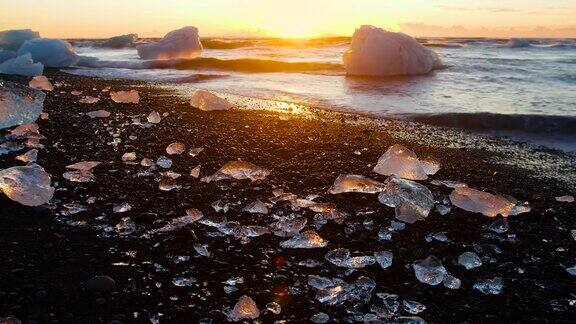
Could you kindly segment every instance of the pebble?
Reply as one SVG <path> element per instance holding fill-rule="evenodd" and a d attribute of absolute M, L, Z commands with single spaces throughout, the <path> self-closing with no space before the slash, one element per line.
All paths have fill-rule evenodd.
<path fill-rule="evenodd" d="M 86 288 L 91 292 L 103 292 L 113 290 L 115 286 L 115 280 L 108 276 L 96 276 L 86 282 Z"/>

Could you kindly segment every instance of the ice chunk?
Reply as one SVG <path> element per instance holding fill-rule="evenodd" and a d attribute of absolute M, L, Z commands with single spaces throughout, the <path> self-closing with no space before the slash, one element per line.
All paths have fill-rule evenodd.
<path fill-rule="evenodd" d="M 268 212 L 269 212 L 267 207 L 261 200 L 257 199 L 251 203 L 245 207 L 244 206 L 243 211 L 250 213 L 261 214 L 268 214 Z"/>
<path fill-rule="evenodd" d="M 430 73 L 431 71 L 442 67 L 442 63 L 439 57 L 435 52 L 419 43 L 416 39 L 402 33 L 389 32 L 377 27 L 365 25 L 356 30 L 352 38 L 350 49 L 344 53 L 343 59 L 345 68 L 348 75 L 387 76 L 414 75 L 418 75 Z"/>
<path fill-rule="evenodd" d="M 405 311 L 411 314 L 418 314 L 426 310 L 426 306 L 425 305 L 415 301 L 409 300 L 404 300 L 402 304 Z"/>
<path fill-rule="evenodd" d="M 340 304 L 347 301 L 353 302 L 356 301 L 366 301 L 370 300 L 373 289 L 376 287 L 376 282 L 370 278 L 362 276 L 353 282 L 348 284 L 340 280 L 335 280 L 335 285 L 321 289 L 319 289 L 315 297 L 318 301 L 332 305 Z"/>
<path fill-rule="evenodd" d="M 330 188 L 329 192 L 332 194 L 337 194 L 349 192 L 372 193 L 377 193 L 383 191 L 385 187 L 382 183 L 373 180 L 360 175 L 340 175 L 335 181 L 333 186 Z"/>
<path fill-rule="evenodd" d="M 23 43 L 28 40 L 35 39 L 40 37 L 40 33 L 27 29 L 22 29 L 20 30 L 12 30 L 0 31 L 0 49 L 10 50 L 14 51 L 18 50 Z"/>
<path fill-rule="evenodd" d="M 196 209 L 192 208 L 187 210 L 186 211 L 186 216 L 184 216 L 172 219 L 169 223 L 162 227 L 158 229 L 151 231 L 153 233 L 164 233 L 173 231 L 178 230 L 196 222 L 204 217 L 203 213 Z"/>
<path fill-rule="evenodd" d="M 496 277 L 492 279 L 487 279 L 479 280 L 473 285 L 473 289 L 475 289 L 480 291 L 485 294 L 495 294 L 493 295 L 499 294 L 502 290 L 504 285 L 503 280 L 501 277 Z"/>
<path fill-rule="evenodd" d="M 402 145 L 397 144 L 390 147 L 379 159 L 377 164 L 374 168 L 374 172 L 388 176 L 395 175 L 401 178 L 413 180 L 426 180 L 429 174 L 435 174 L 439 169 L 439 162 L 431 162 L 431 159 L 424 162 L 418 159 L 416 154 Z"/>
<path fill-rule="evenodd" d="M 35 62 L 39 62 L 48 67 L 67 67 L 75 64 L 78 62 L 79 58 L 71 44 L 65 41 L 58 39 L 39 38 L 26 41 L 18 50 L 18 55 L 22 55 L 28 53 L 32 54 L 32 58 Z"/>
<path fill-rule="evenodd" d="M 165 59 L 188 58 L 194 58 L 200 55 L 203 49 L 198 33 L 198 29 L 195 27 L 190 26 L 172 31 L 165 35 L 162 39 L 157 42 L 148 44 L 140 45 L 136 47 L 139 55 L 141 59 Z"/>
<path fill-rule="evenodd" d="M 101 47 L 118 49 L 123 48 L 130 47 L 134 46 L 135 42 L 138 38 L 138 34 L 127 34 L 125 35 L 115 36 L 108 39 L 104 41 L 97 43 L 97 46 Z"/>
<path fill-rule="evenodd" d="M 136 160 L 136 153 L 134 152 L 128 152 L 123 154 L 121 159 L 125 162 L 129 161 L 133 161 Z"/>
<path fill-rule="evenodd" d="M 568 273 L 574 276 L 576 276 L 576 265 L 575 265 L 571 267 L 567 267 L 566 270 Z"/>
<path fill-rule="evenodd" d="M 191 157 L 195 157 L 197 156 L 204 151 L 204 148 L 202 147 L 197 147 L 199 148 L 194 148 L 190 149 L 188 153 Z"/>
<path fill-rule="evenodd" d="M 569 195 L 564 195 L 566 196 L 555 197 L 556 201 L 561 202 L 571 203 L 574 202 L 574 197 Z"/>
<path fill-rule="evenodd" d="M 419 281 L 426 284 L 435 286 L 443 282 L 445 278 L 448 273 L 444 267 L 439 259 L 432 255 L 425 259 L 417 261 L 413 263 L 413 268 L 416 276 Z"/>
<path fill-rule="evenodd" d="M 30 82 L 29 81 L 29 86 L 36 89 L 48 91 L 52 91 L 54 88 L 50 81 L 46 77 L 41 75 L 42 76 L 34 76 Z"/>
<path fill-rule="evenodd" d="M 479 267 L 483 264 L 481 260 L 475 253 L 471 252 L 463 252 L 458 258 L 458 263 L 463 266 L 467 269 L 469 270 L 474 268 Z"/>
<path fill-rule="evenodd" d="M 323 289 L 334 286 L 335 284 L 334 280 L 327 278 L 314 275 L 310 275 L 308 278 L 308 285 L 309 285 L 317 289 Z"/>
<path fill-rule="evenodd" d="M 280 304 L 279 304 L 276 302 L 271 302 L 266 305 L 266 309 L 272 313 L 278 315 L 276 314 L 280 314 L 282 309 L 281 308 Z"/>
<path fill-rule="evenodd" d="M 335 265 L 340 267 L 356 269 L 364 268 L 365 266 L 372 265 L 376 263 L 376 259 L 372 256 L 358 256 L 352 257 L 349 250 L 343 248 L 339 248 L 326 253 L 325 259 Z"/>
<path fill-rule="evenodd" d="M 167 154 L 172 155 L 178 155 L 183 153 L 184 152 L 186 148 L 184 144 L 179 142 L 174 142 L 176 143 L 171 143 L 171 144 L 167 146 L 166 150 Z"/>
<path fill-rule="evenodd" d="M 307 223 L 307 218 L 299 216 L 297 217 L 284 217 L 279 220 L 271 225 L 272 230 L 276 236 L 285 237 L 290 237 L 296 235 L 305 227 Z"/>
<path fill-rule="evenodd" d="M 169 169 L 172 165 L 172 160 L 164 156 L 161 156 L 157 159 L 156 164 L 160 167 L 165 169 Z"/>
<path fill-rule="evenodd" d="M 259 167 L 251 163 L 245 161 L 239 160 L 228 162 L 213 175 L 202 178 L 202 181 L 208 183 L 213 181 L 217 181 L 225 179 L 235 179 L 237 180 L 250 179 L 251 181 L 262 180 L 271 173 L 269 171 Z"/>
<path fill-rule="evenodd" d="M 32 149 L 30 150 L 24 154 L 16 156 L 16 158 L 14 159 L 21 161 L 25 163 L 29 163 L 36 162 L 38 153 L 38 150 L 36 149 Z"/>
<path fill-rule="evenodd" d="M 0 189 L 10 199 L 27 206 L 36 206 L 44 204 L 50 201 L 54 193 L 55 188 L 51 187 L 51 181 L 50 177 L 40 165 L 32 165 L 30 166 L 18 166 L 0 170 Z"/>
<path fill-rule="evenodd" d="M 116 213 L 123 213 L 131 210 L 132 208 L 132 207 L 129 203 L 125 202 L 123 202 L 113 206 L 113 212 Z"/>
<path fill-rule="evenodd" d="M 451 193 L 449 197 L 453 205 L 468 211 L 476 213 L 481 213 L 486 216 L 495 217 L 498 215 L 506 216 L 513 215 L 527 211 L 515 209 L 517 205 L 517 201 L 511 197 L 506 197 L 492 194 L 465 186 L 459 186 Z"/>
<path fill-rule="evenodd" d="M 395 213 L 398 220 L 412 224 L 419 220 L 425 219 L 434 205 L 434 200 L 432 194 L 428 188 L 418 183 L 409 180 L 405 180 L 392 176 L 385 182 L 385 190 L 379 194 L 378 198 L 381 203 L 395 208 Z"/>
<path fill-rule="evenodd" d="M 207 248 L 209 246 L 205 245 L 199 244 L 194 244 L 193 246 L 195 250 L 199 255 L 207 257 L 210 257 L 211 255 Z"/>
<path fill-rule="evenodd" d="M 245 295 L 242 295 L 234 307 L 227 315 L 230 320 L 235 321 L 239 321 L 245 319 L 255 319 L 260 316 L 260 312 L 256 304 L 253 299 Z"/>
<path fill-rule="evenodd" d="M 100 99 L 96 97 L 89 96 L 85 96 L 78 101 L 81 103 L 88 104 L 92 104 L 97 103 Z"/>
<path fill-rule="evenodd" d="M 191 106 L 195 107 L 201 110 L 207 111 L 222 110 L 229 110 L 232 106 L 225 98 L 221 98 L 210 92 L 205 90 L 196 90 L 191 98 L 190 102 Z"/>
<path fill-rule="evenodd" d="M 110 94 L 112 100 L 117 103 L 131 103 L 138 104 L 140 99 L 138 91 L 134 90 L 130 90 L 126 91 L 119 91 L 117 92 L 111 91 Z"/>
<path fill-rule="evenodd" d="M 63 174 L 63 177 L 68 180 L 74 182 L 89 182 L 94 180 L 94 176 L 91 170 L 95 167 L 102 163 L 101 162 L 93 161 L 84 161 L 69 165 L 65 167 L 75 171 L 68 171 Z"/>
<path fill-rule="evenodd" d="M 453 289 L 459 289 L 461 285 L 461 280 L 449 274 L 447 274 L 444 279 L 443 284 L 446 288 Z"/>
<path fill-rule="evenodd" d="M 194 178 L 198 178 L 200 176 L 201 166 L 202 165 L 199 165 L 197 166 L 191 170 L 190 175 L 190 176 Z"/>
<path fill-rule="evenodd" d="M 41 113 L 45 96 L 43 92 L 15 83 L 0 80 L 0 129 L 24 124 L 33 123 Z"/>
<path fill-rule="evenodd" d="M 111 115 L 110 112 L 109 112 L 105 110 L 99 110 L 95 111 L 92 111 L 85 114 L 91 118 L 106 118 L 110 116 Z"/>
<path fill-rule="evenodd" d="M 327 323 L 330 319 L 329 315 L 323 312 L 318 312 L 310 317 L 310 321 L 313 323 L 318 324 L 322 324 Z"/>
<path fill-rule="evenodd" d="M 170 191 L 175 189 L 179 189 L 183 186 L 177 184 L 173 177 L 163 176 L 159 184 L 159 189 L 163 191 Z"/>
<path fill-rule="evenodd" d="M 391 266 L 393 261 L 393 253 L 388 251 L 379 251 L 374 253 L 375 258 L 378 263 L 383 269 L 387 268 Z"/>
<path fill-rule="evenodd" d="M 27 76 L 37 76 L 43 74 L 44 67 L 42 63 L 34 63 L 31 54 L 26 53 L 16 57 L 8 59 L 0 63 L 0 73 Z"/>
<path fill-rule="evenodd" d="M 310 230 L 305 232 L 304 232 L 295 236 L 288 240 L 281 242 L 280 246 L 284 248 L 321 248 L 327 246 L 328 242 L 317 234 L 314 230 Z"/>
<path fill-rule="evenodd" d="M 148 115 L 147 120 L 149 123 L 156 124 L 160 123 L 162 119 L 160 115 L 157 111 L 153 111 Z"/>
<path fill-rule="evenodd" d="M 16 58 L 17 56 L 17 55 L 16 51 L 4 50 L 0 49 L 0 63 L 2 63 L 10 59 Z"/>

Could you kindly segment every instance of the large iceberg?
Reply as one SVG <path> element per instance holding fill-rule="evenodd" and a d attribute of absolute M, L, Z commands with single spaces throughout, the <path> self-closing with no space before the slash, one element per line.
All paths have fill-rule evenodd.
<path fill-rule="evenodd" d="M 45 95 L 42 91 L 30 88 L 19 84 L 6 81 L 0 81 L 0 129 L 34 122 L 42 112 L 42 109 Z"/>
<path fill-rule="evenodd" d="M 34 39 L 26 41 L 18 50 L 18 55 L 22 55 L 27 53 L 31 53 L 33 61 L 42 63 L 46 66 L 51 67 L 67 67 L 76 64 L 79 58 L 71 44 L 65 41 L 57 39 L 43 39 Z"/>
<path fill-rule="evenodd" d="M 0 63 L 7 61 L 7 60 L 15 58 L 17 55 L 16 51 L 4 50 L 0 49 Z"/>
<path fill-rule="evenodd" d="M 194 58 L 200 55 L 203 49 L 199 36 L 197 27 L 188 26 L 177 30 L 172 31 L 167 34 L 160 40 L 158 42 L 137 46 L 138 55 L 143 59 L 166 59 L 189 58 Z"/>
<path fill-rule="evenodd" d="M 138 34 L 125 34 L 127 35 L 123 35 L 112 37 L 106 40 L 97 43 L 97 46 L 101 47 L 110 48 L 117 48 L 115 49 L 122 48 L 130 47 L 134 46 L 135 42 L 138 38 Z"/>
<path fill-rule="evenodd" d="M 26 54 L 10 59 L 0 63 L 0 73 L 27 76 L 37 76 L 42 75 L 44 67 L 42 63 L 34 63 L 30 53 L 26 53 Z"/>
<path fill-rule="evenodd" d="M 415 75 L 427 74 L 433 70 L 442 67 L 442 63 L 438 55 L 432 50 L 424 46 L 412 37 L 402 33 L 389 32 L 377 27 L 364 25 L 355 31 L 352 40 L 350 49 L 344 53 L 343 59 L 347 75 L 381 76 L 392 76 Z"/>
<path fill-rule="evenodd" d="M 0 31 L 0 49 L 10 50 L 14 51 L 18 50 L 23 43 L 28 40 L 35 39 L 40 37 L 39 33 L 28 29 L 22 29 L 20 30 L 12 30 Z"/>

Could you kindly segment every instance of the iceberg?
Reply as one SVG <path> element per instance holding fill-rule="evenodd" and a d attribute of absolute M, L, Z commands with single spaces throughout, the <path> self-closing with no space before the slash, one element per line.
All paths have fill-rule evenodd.
<path fill-rule="evenodd" d="M 26 41 L 18 50 L 18 55 L 22 55 L 28 53 L 32 54 L 32 58 L 35 62 L 39 62 L 49 67 L 67 67 L 76 64 L 79 58 L 71 44 L 65 41 L 57 39 L 46 39 L 42 38 L 40 39 L 34 39 Z"/>
<path fill-rule="evenodd" d="M 401 33 L 389 32 L 377 27 L 364 25 L 355 31 L 352 40 L 350 49 L 344 53 L 343 59 L 347 75 L 381 76 L 389 76 L 420 75 L 430 73 L 431 71 L 442 67 L 442 63 L 438 55 L 432 50 L 422 45 L 415 39 L 405 34 Z"/>
<path fill-rule="evenodd" d="M 397 144 L 390 147 L 379 159 L 376 166 L 374 168 L 374 172 L 388 176 L 392 175 L 411 180 L 426 180 L 428 176 L 436 173 L 440 168 L 439 163 L 430 158 L 422 160 L 419 160 L 415 153 L 402 145 Z"/>
<path fill-rule="evenodd" d="M 161 59 L 194 58 L 200 55 L 203 49 L 198 33 L 198 29 L 195 27 L 189 26 L 176 30 L 172 31 L 167 34 L 160 40 L 154 43 L 139 45 L 136 48 L 141 59 Z"/>
<path fill-rule="evenodd" d="M 33 165 L 29 166 L 20 166 L 8 168 L 0 171 L 0 189 L 10 199 L 26 206 L 38 206 L 49 202 L 53 196 L 55 188 L 51 186 L 51 180 L 49 175 L 43 168 L 38 165 Z"/>
<path fill-rule="evenodd" d="M 0 49 L 0 63 L 2 63 L 10 59 L 17 57 L 17 55 L 16 51 L 14 51 L 4 50 Z"/>
<path fill-rule="evenodd" d="M 54 88 L 50 81 L 45 76 L 41 75 L 40 76 L 36 76 L 32 78 L 33 79 L 29 82 L 29 86 L 36 89 L 48 91 L 52 91 Z"/>
<path fill-rule="evenodd" d="M 0 31 L 0 49 L 10 50 L 15 51 L 19 49 L 22 44 L 26 41 L 38 38 L 40 37 L 39 33 L 28 29 L 22 29 L 20 30 L 12 30 Z"/>
<path fill-rule="evenodd" d="M 501 215 L 505 217 L 530 211 L 530 208 L 524 205 L 519 205 L 516 199 L 492 194 L 465 186 L 459 186 L 451 193 L 449 197 L 453 205 L 468 211 L 482 214 L 489 217 L 494 217 Z"/>
<path fill-rule="evenodd" d="M 40 63 L 34 63 L 31 54 L 27 53 L 28 54 L 21 55 L 14 58 L 8 59 L 0 64 L 0 73 L 27 76 L 35 76 L 43 74 L 44 65 Z"/>
<path fill-rule="evenodd" d="M 114 48 L 116 49 L 130 47 L 134 46 L 135 42 L 138 38 L 138 34 L 127 34 L 125 35 L 115 36 L 108 39 L 95 44 L 100 47 L 110 48 Z"/>
<path fill-rule="evenodd" d="M 43 103 L 46 95 L 41 91 L 33 89 L 19 84 L 6 81 L 0 81 L 0 129 L 6 128 L 18 125 L 32 123 L 39 117 L 42 112 Z"/>
<path fill-rule="evenodd" d="M 221 98 L 210 92 L 205 90 L 196 90 L 191 98 L 190 102 L 191 106 L 195 107 L 201 110 L 207 111 L 222 110 L 229 110 L 232 106 L 225 98 Z"/>

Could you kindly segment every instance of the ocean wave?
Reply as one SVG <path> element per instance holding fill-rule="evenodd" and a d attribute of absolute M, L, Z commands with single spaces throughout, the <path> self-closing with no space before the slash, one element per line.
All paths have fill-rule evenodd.
<path fill-rule="evenodd" d="M 576 135 L 576 116 L 531 115 L 513 115 L 486 113 L 445 113 L 441 114 L 408 114 L 399 116 L 400 118 L 433 125 L 473 130 L 478 131 L 513 131 L 552 135 Z"/>
<path fill-rule="evenodd" d="M 94 57 L 87 57 L 82 57 L 77 65 L 82 67 L 97 68 L 113 68 L 136 69 L 168 69 L 191 70 L 217 70 L 241 72 L 252 72 L 256 73 L 275 72 L 339 72 L 344 71 L 342 64 L 315 62 L 291 62 L 250 58 L 232 59 L 222 59 L 203 57 L 192 59 L 152 60 L 126 61 L 114 61 L 100 60 Z"/>

